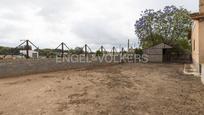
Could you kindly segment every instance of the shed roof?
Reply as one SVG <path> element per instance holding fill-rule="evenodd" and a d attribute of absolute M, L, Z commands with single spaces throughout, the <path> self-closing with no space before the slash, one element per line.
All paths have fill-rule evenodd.
<path fill-rule="evenodd" d="M 168 49 L 172 48 L 172 47 L 164 43 L 160 43 L 162 44 L 159 44 L 149 48 L 147 49 Z"/>

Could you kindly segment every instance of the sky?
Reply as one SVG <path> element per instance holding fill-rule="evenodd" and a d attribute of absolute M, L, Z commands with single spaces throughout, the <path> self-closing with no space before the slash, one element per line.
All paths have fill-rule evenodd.
<path fill-rule="evenodd" d="M 127 42 L 129 38 L 130 40 L 131 46 L 134 47 L 138 46 L 138 40 L 135 34 L 134 25 L 136 20 L 140 18 L 141 11 L 143 11 L 146 9 L 153 9 L 158 10 L 163 8 L 168 5 L 174 5 L 179 7 L 183 7 L 193 12 L 198 11 L 198 0 L 0 0 L 0 46 L 5 46 L 14 47 L 18 46 L 22 42 L 19 40 L 24 40 L 28 39 L 41 48 L 55 48 L 62 42 L 66 43 L 70 48 L 81 47 L 87 44 L 92 49 L 98 49 L 102 44 L 107 50 L 114 46 L 118 48 L 123 47 L 127 47 Z"/>

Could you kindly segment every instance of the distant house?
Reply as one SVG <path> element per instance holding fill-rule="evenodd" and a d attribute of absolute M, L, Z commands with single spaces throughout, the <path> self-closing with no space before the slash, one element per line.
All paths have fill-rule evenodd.
<path fill-rule="evenodd" d="M 192 43 L 192 56 L 193 64 L 196 70 L 201 74 L 203 74 L 203 78 L 204 76 L 204 0 L 200 0 L 200 5 L 199 12 L 191 14 L 191 16 L 194 22 L 193 24 L 192 31 L 191 41 Z"/>
<path fill-rule="evenodd" d="M 30 58 L 38 58 L 39 57 L 39 53 L 37 51 L 29 50 L 28 53 Z M 27 51 L 25 50 L 20 50 L 20 54 L 25 55 L 27 54 Z"/>
<path fill-rule="evenodd" d="M 165 56 L 164 56 L 167 50 L 172 48 L 172 47 L 166 44 L 162 43 L 160 44 L 159 44 L 155 46 L 151 47 L 147 49 L 143 49 L 145 50 L 143 51 L 145 55 L 148 55 L 149 62 L 159 62 L 159 63 L 167 61 L 168 59 L 167 60 Z"/>

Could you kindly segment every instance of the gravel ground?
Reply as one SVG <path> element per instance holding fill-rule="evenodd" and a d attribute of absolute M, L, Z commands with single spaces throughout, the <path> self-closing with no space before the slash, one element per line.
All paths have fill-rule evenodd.
<path fill-rule="evenodd" d="M 201 83 L 200 78 L 188 76 L 182 74 L 183 69 L 183 65 L 175 64 L 121 64 L 119 65 L 106 65 L 98 67 L 93 67 L 77 69 L 73 69 L 65 71 L 56 72 L 8 78 L 0 79 L 0 115 L 204 115 L 204 87 Z"/>

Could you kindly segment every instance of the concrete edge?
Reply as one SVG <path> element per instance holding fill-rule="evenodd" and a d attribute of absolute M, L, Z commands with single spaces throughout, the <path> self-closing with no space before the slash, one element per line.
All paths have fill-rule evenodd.
<path fill-rule="evenodd" d="M 200 73 L 196 71 L 196 70 L 192 64 L 184 64 L 184 69 L 183 69 L 183 72 L 185 75 L 191 75 L 191 76 L 195 76 L 195 77 L 201 77 Z M 189 66 L 188 68 L 187 66 Z M 190 67 L 190 68 L 189 67 Z"/>

